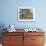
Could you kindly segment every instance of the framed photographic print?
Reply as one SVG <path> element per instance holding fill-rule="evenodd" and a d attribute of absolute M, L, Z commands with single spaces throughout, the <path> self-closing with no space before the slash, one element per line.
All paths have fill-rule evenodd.
<path fill-rule="evenodd" d="M 18 21 L 35 21 L 35 8 L 29 7 L 19 7 L 18 10 Z"/>

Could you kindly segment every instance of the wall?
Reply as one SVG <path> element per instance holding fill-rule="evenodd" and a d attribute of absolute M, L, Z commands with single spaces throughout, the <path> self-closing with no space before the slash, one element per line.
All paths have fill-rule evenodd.
<path fill-rule="evenodd" d="M 1 5 L 0 9 L 1 7 L 0 12 L 1 10 L 0 17 L 0 26 L 1 24 L 6 26 L 10 24 L 12 24 L 17 28 L 27 28 L 31 27 L 29 28 L 34 27 L 39 27 L 39 25 L 42 27 L 46 28 L 46 7 L 45 3 L 46 5 L 46 0 L 0 0 L 0 5 L 1 3 L 0 7 Z M 17 19 L 17 8 L 19 7 L 34 7 L 36 11 L 36 21 L 32 22 L 18 22 Z"/>

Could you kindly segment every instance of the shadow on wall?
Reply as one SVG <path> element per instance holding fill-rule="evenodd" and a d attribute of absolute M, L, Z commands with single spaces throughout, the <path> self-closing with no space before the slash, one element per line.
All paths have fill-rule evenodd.
<path fill-rule="evenodd" d="M 2 43 L 2 36 L 4 35 L 1 33 L 6 31 L 7 30 L 2 30 L 7 27 L 3 24 L 0 24 L 0 43 Z"/>

